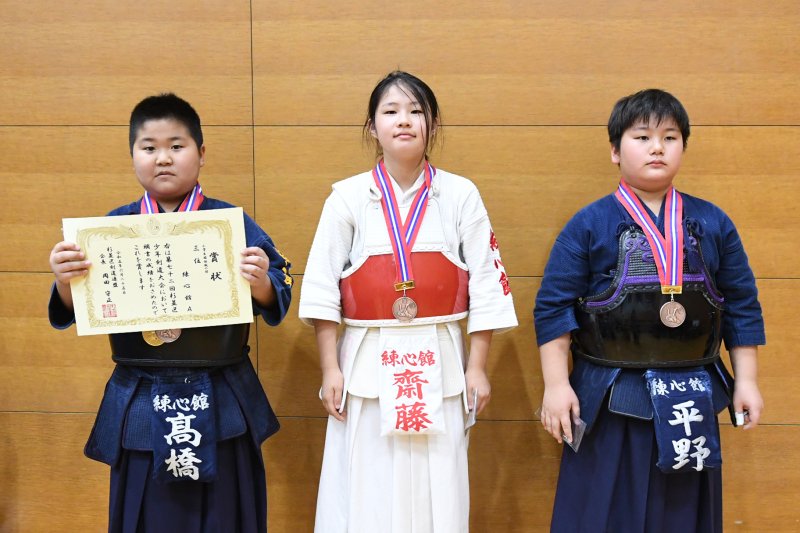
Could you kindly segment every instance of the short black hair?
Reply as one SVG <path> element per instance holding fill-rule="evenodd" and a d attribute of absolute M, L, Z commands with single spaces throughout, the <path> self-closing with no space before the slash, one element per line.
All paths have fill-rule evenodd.
<path fill-rule="evenodd" d="M 203 137 L 199 115 L 191 105 L 186 101 L 172 93 L 163 93 L 145 98 L 136 105 L 131 113 L 129 125 L 129 145 L 131 153 L 139 130 L 145 122 L 150 120 L 173 119 L 184 125 L 195 142 L 199 151 L 203 144 Z"/>
<path fill-rule="evenodd" d="M 405 71 L 396 70 L 386 75 L 374 88 L 369 99 L 367 115 L 363 128 L 363 138 L 367 143 L 376 142 L 378 155 L 382 151 L 380 146 L 374 139 L 371 134 L 378 106 L 383 95 L 393 86 L 398 86 L 418 103 L 425 116 L 426 121 L 425 142 L 425 157 L 432 148 L 436 130 L 441 125 L 440 112 L 437 100 L 433 91 L 426 83 L 417 77 Z"/>
<path fill-rule="evenodd" d="M 652 118 L 656 118 L 656 124 L 660 124 L 664 119 L 670 119 L 675 122 L 681 132 L 684 151 L 686 148 L 688 139 L 690 135 L 690 126 L 688 114 L 679 100 L 668 92 L 658 89 L 647 89 L 622 98 L 616 102 L 608 121 L 609 142 L 619 151 L 622 136 L 627 129 L 640 122 L 647 122 Z"/>

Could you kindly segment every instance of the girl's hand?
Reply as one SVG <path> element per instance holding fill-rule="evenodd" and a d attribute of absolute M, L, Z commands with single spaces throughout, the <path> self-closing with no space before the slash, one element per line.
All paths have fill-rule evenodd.
<path fill-rule="evenodd" d="M 320 390 L 320 397 L 327 412 L 339 421 L 344 421 L 345 418 L 344 413 L 339 412 L 342 406 L 343 386 L 344 380 L 342 372 L 338 367 L 323 368 L 322 382 L 322 386 Z"/>
<path fill-rule="evenodd" d="M 477 402 L 477 409 L 476 414 L 479 414 L 486 406 L 489 403 L 491 395 L 491 386 L 484 368 L 472 368 L 468 367 L 465 373 L 467 391 L 468 407 L 471 410 L 476 408 L 473 404 L 473 391 L 478 390 Z"/>

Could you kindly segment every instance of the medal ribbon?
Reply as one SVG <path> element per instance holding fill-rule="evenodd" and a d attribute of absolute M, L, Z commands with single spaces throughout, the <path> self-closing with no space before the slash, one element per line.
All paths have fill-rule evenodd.
<path fill-rule="evenodd" d="M 185 197 L 178 209 L 179 212 L 188 211 L 197 211 L 205 198 L 201 187 L 198 181 L 195 185 L 191 192 Z M 146 190 L 140 202 L 140 214 L 157 214 L 159 211 L 157 203 Z"/>
<path fill-rule="evenodd" d="M 624 181 L 620 181 L 615 197 L 622 205 L 638 225 L 642 228 L 653 253 L 663 294 L 678 294 L 682 293 L 684 248 L 682 222 L 682 197 L 674 187 L 670 187 L 666 194 L 665 217 L 665 235 L 663 236 L 636 195 Z"/>
<path fill-rule="evenodd" d="M 397 201 L 384 164 L 382 159 L 373 170 L 373 176 L 376 184 L 382 194 L 381 203 L 395 258 L 397 276 L 396 291 L 414 288 L 413 275 L 410 258 L 410 254 L 422 223 L 427 207 L 428 194 L 431 182 L 437 170 L 426 161 L 424 167 L 424 182 L 413 200 L 405 222 L 401 220 Z"/>

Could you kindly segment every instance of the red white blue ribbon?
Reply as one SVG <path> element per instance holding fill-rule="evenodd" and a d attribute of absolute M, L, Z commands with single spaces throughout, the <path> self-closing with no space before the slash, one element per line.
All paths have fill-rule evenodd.
<path fill-rule="evenodd" d="M 682 197 L 674 187 L 670 187 L 666 195 L 664 234 L 663 236 L 638 198 L 627 183 L 621 180 L 618 189 L 614 195 L 638 225 L 642 228 L 653 253 L 663 294 L 678 294 L 682 293 L 684 246 L 682 223 Z"/>
<path fill-rule="evenodd" d="M 389 181 L 389 176 L 382 159 L 373 170 L 373 176 L 376 184 L 382 194 L 381 202 L 387 227 L 395 257 L 397 276 L 396 291 L 414 288 L 414 281 L 410 258 L 410 254 L 422 223 L 427 207 L 427 201 L 431 182 L 437 170 L 426 161 L 424 167 L 424 182 L 414 198 L 405 221 L 402 221 L 393 188 Z"/>
<path fill-rule="evenodd" d="M 205 198 L 203 194 L 199 181 L 184 199 L 178 209 L 179 212 L 186 211 L 197 211 Z M 159 208 L 157 203 L 146 190 L 140 202 L 140 214 L 155 214 L 159 213 Z"/>

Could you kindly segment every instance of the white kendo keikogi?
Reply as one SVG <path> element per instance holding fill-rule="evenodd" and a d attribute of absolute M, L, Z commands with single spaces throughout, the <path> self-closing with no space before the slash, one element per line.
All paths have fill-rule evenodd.
<path fill-rule="evenodd" d="M 346 324 L 338 346 L 339 364 L 344 376 L 343 406 L 348 405 L 345 423 L 329 417 L 317 512 L 316 532 L 411 531 L 404 521 L 407 509 L 414 509 L 413 517 L 414 531 L 455 532 L 467 531 L 469 503 L 465 434 L 463 429 L 466 401 L 464 344 L 458 321 L 467 316 L 467 333 L 486 330 L 503 332 L 517 325 L 512 297 L 486 209 L 475 185 L 468 179 L 438 169 L 431 183 L 427 209 L 412 252 L 440 252 L 455 266 L 468 272 L 469 311 L 445 316 L 417 318 L 404 324 L 394 318 L 379 320 L 353 320 L 343 317 L 339 282 L 354 273 L 372 256 L 393 253 L 381 204 L 381 195 L 370 171 L 333 184 L 333 191 L 326 201 L 309 256 L 300 298 L 299 317 L 309 325 L 316 318 Z M 442 386 L 449 436 L 414 436 L 410 439 L 429 439 L 426 454 L 430 469 L 429 489 L 409 486 L 409 480 L 387 480 L 374 473 L 376 461 L 394 461 L 396 472 L 398 459 L 384 456 L 398 454 L 398 445 L 380 445 L 393 437 L 381 437 L 377 428 L 364 436 L 367 413 L 375 413 L 378 394 L 378 339 L 385 328 L 429 328 L 435 323 L 442 363 Z M 423 175 L 404 193 L 391 178 L 401 217 L 405 218 L 413 199 L 425 180 Z M 378 455 L 362 459 L 351 452 L 355 449 Z M 433 439 L 448 442 L 445 448 L 433 444 Z M 418 456 L 413 443 L 408 454 Z M 426 274 L 414 271 L 417 278 Z M 413 493 L 409 502 L 406 491 Z"/>

